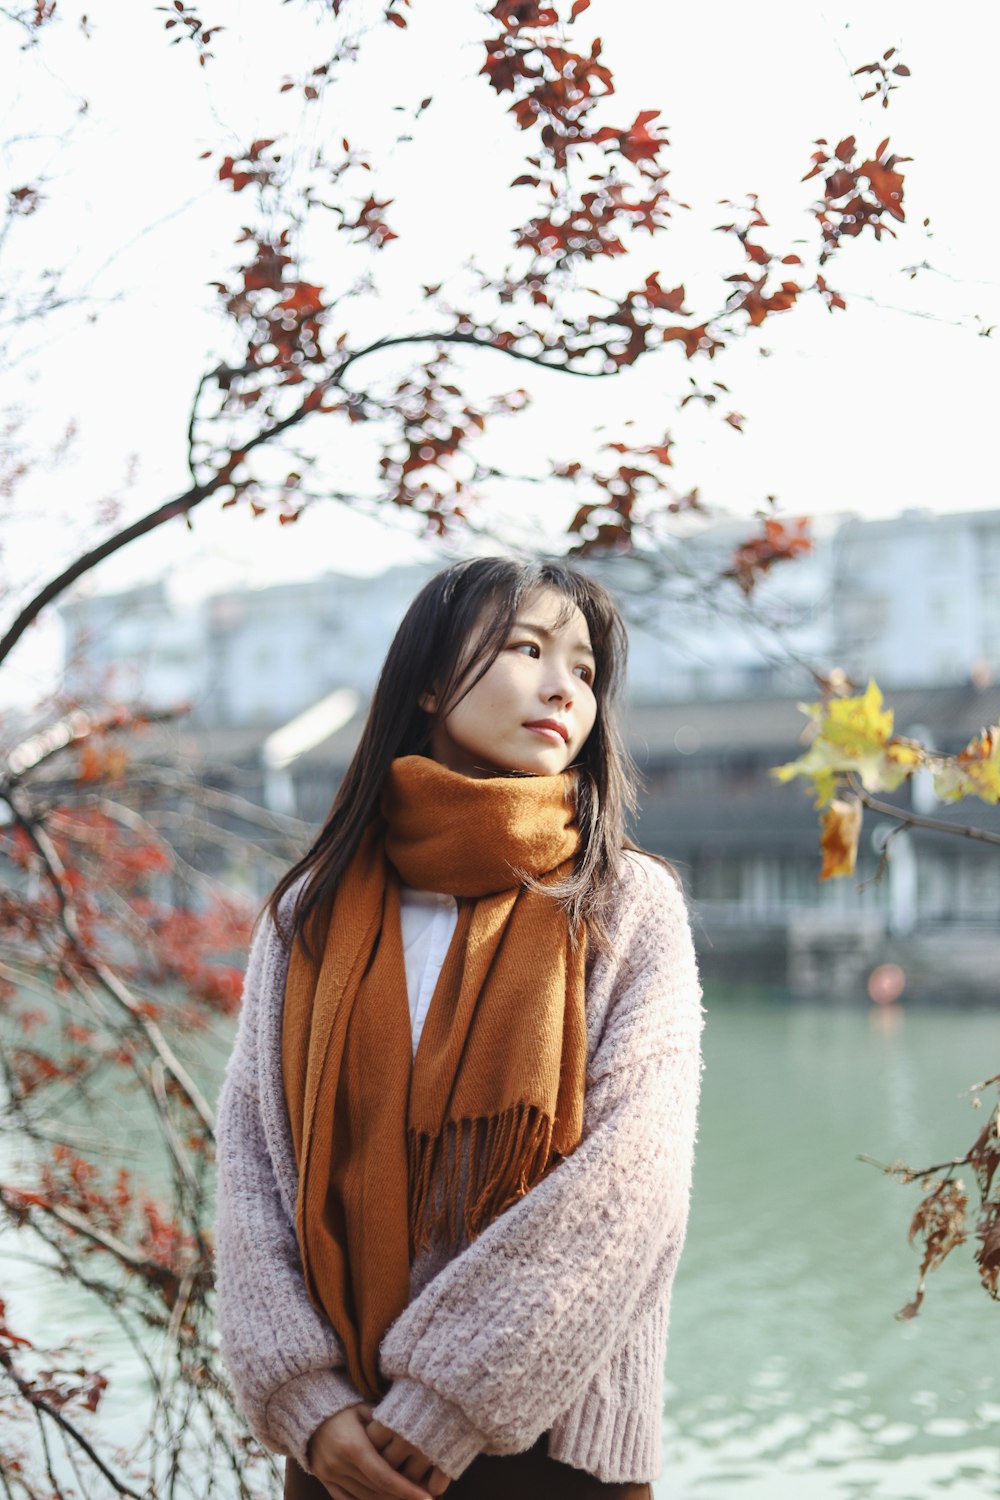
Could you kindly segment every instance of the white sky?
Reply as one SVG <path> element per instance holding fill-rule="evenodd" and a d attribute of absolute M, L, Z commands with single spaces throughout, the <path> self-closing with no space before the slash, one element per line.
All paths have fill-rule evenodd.
<path fill-rule="evenodd" d="M 907 220 L 895 241 L 849 243 L 826 272 L 849 306 L 833 316 L 810 297 L 709 361 L 688 362 L 672 344 L 614 379 L 589 383 L 474 350 L 456 366 L 476 399 L 525 385 L 534 401 L 526 416 L 498 421 L 477 451 L 522 473 L 543 471 L 549 459 L 598 458 L 600 440 L 675 438 L 675 488 L 698 486 L 705 502 L 748 517 L 772 493 L 786 514 L 995 507 L 996 335 L 976 336 L 1000 316 L 995 254 L 1000 224 L 992 162 L 1000 14 L 992 6 L 866 3 L 686 6 L 595 0 L 571 33 L 579 46 L 600 34 L 618 92 L 597 110 L 599 123 L 630 124 L 639 110 L 659 108 L 671 145 L 660 153 L 674 196 L 693 205 L 657 237 L 634 236 L 630 256 L 581 280 L 623 290 L 657 270 L 664 288 L 685 282 L 687 307 L 709 312 L 724 301 L 723 276 L 746 268 L 734 238 L 710 231 L 731 214 L 717 201 L 756 191 L 772 227 L 760 237 L 769 250 L 802 252 L 811 274 L 813 181 L 801 184 L 815 138 L 855 134 L 866 152 L 887 135 L 905 162 Z M 469 255 L 494 272 L 509 262 L 510 229 L 536 209 L 532 189 L 507 190 L 528 145 L 478 72 L 487 25 L 468 0 L 413 0 L 409 32 L 376 25 L 380 3 L 349 0 L 339 22 L 298 0 L 203 0 L 198 14 L 227 28 L 214 39 L 215 61 L 199 69 L 190 46 L 166 46 L 162 15 L 144 0 L 87 4 L 92 40 L 66 22 L 25 53 L 15 28 L 0 22 L 0 68 L 8 85 L 0 112 L 4 189 L 46 176 L 44 209 L 18 226 L 0 260 L 4 283 L 66 266 L 67 284 L 96 298 L 98 318 L 73 308 L 21 337 L 12 369 L 0 372 L 0 409 L 20 405 L 27 448 L 43 461 L 17 490 L 0 539 L 8 609 L 106 532 L 101 507 L 118 495 L 124 524 L 184 489 L 188 406 L 201 370 L 231 353 L 209 281 L 225 278 L 239 253 L 233 242 L 251 207 L 250 194 L 232 195 L 198 154 L 282 132 L 302 158 L 324 141 L 369 148 L 376 171 L 348 180 L 349 194 L 394 198 L 386 217 L 401 237 L 373 256 L 320 226 L 310 275 L 330 289 L 348 284 L 371 264 L 380 288 L 350 326 L 366 333 L 435 327 L 418 285 L 460 270 Z M 213 588 L 299 577 L 330 567 L 367 573 L 427 551 L 405 515 L 384 526 L 331 503 L 289 527 L 210 500 L 187 527 L 177 521 L 94 570 L 86 588 L 104 591 L 168 573 L 178 598 L 193 599 Z M 361 494 L 374 492 L 374 449 L 361 433 L 314 422 L 306 435 L 329 485 Z M 359 14 L 376 26 L 320 110 L 276 93 L 282 77 L 324 58 Z M 0 706 L 31 700 L 51 682 L 60 633 L 53 618 L 29 632 L 0 678 Z M 859 101 L 866 82 L 849 74 L 893 45 L 911 71 L 884 109 Z M 516 535 L 539 505 L 538 487 L 503 484 L 491 492 L 484 517 Z M 359 383 L 395 381 L 416 359 L 396 352 L 355 368 Z M 676 407 L 691 378 L 730 386 L 731 405 Z M 547 492 L 543 520 L 555 541 L 576 497 Z M 70 418 L 79 434 L 58 467 L 45 464 Z M 434 99 L 415 126 L 391 106 Z M 720 421 L 730 406 L 746 417 L 742 435 Z M 911 279 L 901 269 L 928 259 L 934 268 Z M 415 139 L 384 149 L 406 127 Z"/>

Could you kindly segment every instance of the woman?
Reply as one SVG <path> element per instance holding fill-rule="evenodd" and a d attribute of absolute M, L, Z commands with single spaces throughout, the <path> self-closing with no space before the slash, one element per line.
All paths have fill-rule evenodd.
<path fill-rule="evenodd" d="M 519 1496 L 648 1497 L 660 1468 L 662 1380 L 672 1282 L 686 1233 L 701 1073 L 702 996 L 683 893 L 670 865 L 637 849 L 623 832 L 635 782 L 615 716 L 626 656 L 625 627 L 608 592 L 567 565 L 489 558 L 460 563 L 433 577 L 412 603 L 389 650 L 357 751 L 317 842 L 274 888 L 251 946 L 240 1024 L 218 1106 L 217 1298 L 222 1352 L 249 1424 L 266 1447 L 287 1456 L 285 1494 L 293 1500 Z"/>

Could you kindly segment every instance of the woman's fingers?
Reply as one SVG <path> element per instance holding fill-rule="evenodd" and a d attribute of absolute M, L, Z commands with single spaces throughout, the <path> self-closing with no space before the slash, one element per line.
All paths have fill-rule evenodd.
<path fill-rule="evenodd" d="M 391 1493 L 380 1484 L 373 1485 L 357 1477 L 343 1475 L 336 1481 L 324 1481 L 325 1487 L 329 1492 L 332 1500 L 386 1500 Z"/>
<path fill-rule="evenodd" d="M 429 1494 L 433 1500 L 444 1493 L 451 1481 L 433 1462 L 410 1442 L 377 1420 L 371 1420 L 365 1424 L 365 1432 L 371 1444 L 373 1452 L 379 1455 L 384 1463 L 403 1478 L 414 1482 L 425 1496 Z"/>
<path fill-rule="evenodd" d="M 400 1472 L 383 1458 L 369 1437 L 362 1409 L 360 1405 L 343 1410 L 321 1423 L 310 1439 L 306 1455 L 315 1475 L 327 1489 L 333 1500 L 433 1500 L 426 1488 Z M 407 1446 L 406 1457 L 414 1451 Z M 389 1438 L 397 1438 L 384 1429 Z"/>
<path fill-rule="evenodd" d="M 422 1480 L 432 1466 L 430 1462 L 417 1452 L 409 1442 L 398 1435 L 394 1435 L 388 1443 L 380 1449 L 383 1459 L 395 1469 L 403 1472 L 414 1481 Z"/>
<path fill-rule="evenodd" d="M 382 1500 L 378 1493 L 359 1483 L 347 1480 L 323 1482 L 333 1500 Z"/>
<path fill-rule="evenodd" d="M 397 1469 L 370 1443 L 368 1449 L 360 1454 L 356 1462 L 359 1479 L 379 1494 L 399 1500 L 428 1500 L 429 1491 L 423 1484 L 415 1482 Z M 429 1467 L 425 1461 L 424 1468 Z"/>
<path fill-rule="evenodd" d="M 433 1468 L 432 1464 L 421 1452 L 411 1452 L 402 1462 L 394 1466 L 404 1475 L 420 1485 L 422 1489 L 427 1490 L 427 1479 Z"/>
<path fill-rule="evenodd" d="M 381 1451 L 397 1436 L 393 1430 L 376 1419 L 373 1418 L 365 1423 L 365 1430 L 369 1439 L 376 1448 Z"/>

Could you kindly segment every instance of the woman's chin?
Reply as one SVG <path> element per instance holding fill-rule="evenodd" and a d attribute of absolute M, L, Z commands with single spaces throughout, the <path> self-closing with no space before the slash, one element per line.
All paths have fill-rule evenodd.
<path fill-rule="evenodd" d="M 533 775 L 557 775 L 565 769 L 566 755 L 562 746 L 540 742 L 537 748 L 496 744 L 485 745 L 463 744 L 456 755 L 454 747 L 449 747 L 449 753 L 435 756 L 453 769 L 472 776 Z"/>
<path fill-rule="evenodd" d="M 512 758 L 508 771 L 512 774 L 539 775 L 557 775 L 564 769 L 565 755 L 555 747 L 551 750 L 544 747 L 532 754 L 521 754 Z"/>

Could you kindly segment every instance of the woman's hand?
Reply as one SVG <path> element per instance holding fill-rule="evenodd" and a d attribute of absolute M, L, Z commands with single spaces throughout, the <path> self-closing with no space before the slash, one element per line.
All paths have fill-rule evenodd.
<path fill-rule="evenodd" d="M 323 1422 L 311 1436 L 307 1450 L 308 1466 L 328 1490 L 333 1500 L 425 1500 L 442 1495 L 451 1480 L 415 1448 L 383 1425 L 372 1420 L 372 1407 L 367 1403 L 360 1403 L 343 1409 Z"/>
<path fill-rule="evenodd" d="M 447 1475 L 407 1440 L 377 1420 L 370 1420 L 365 1424 L 368 1438 L 392 1468 L 414 1480 L 433 1497 L 441 1496 L 451 1481 Z"/>

